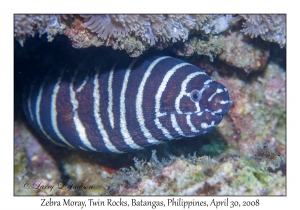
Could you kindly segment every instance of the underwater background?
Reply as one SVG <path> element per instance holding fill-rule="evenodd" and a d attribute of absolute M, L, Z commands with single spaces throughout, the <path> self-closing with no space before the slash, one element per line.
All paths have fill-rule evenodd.
<path fill-rule="evenodd" d="M 14 46 L 14 195 L 285 195 L 286 179 L 286 47 L 286 15 L 15 15 L 14 30 L 15 39 Z M 202 69 L 214 79 L 226 86 L 234 103 L 228 113 L 217 127 L 208 133 L 197 137 L 171 141 L 165 144 L 123 154 L 99 153 L 74 150 L 56 146 L 45 140 L 32 129 L 23 112 L 23 92 L 37 74 L 44 76 L 51 67 L 63 68 L 65 63 L 78 62 L 74 57 L 84 60 L 99 55 L 99 62 L 108 59 L 116 59 L 122 57 L 137 57 L 142 54 L 168 55 L 182 59 Z M 61 188 L 48 189 L 41 186 L 59 185 Z"/>

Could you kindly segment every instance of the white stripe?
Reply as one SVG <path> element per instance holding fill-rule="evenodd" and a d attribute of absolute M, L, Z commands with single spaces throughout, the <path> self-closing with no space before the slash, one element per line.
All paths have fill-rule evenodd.
<path fill-rule="evenodd" d="M 72 79 L 72 81 L 69 87 L 70 91 L 70 101 L 72 105 L 73 116 L 73 120 L 75 125 L 75 128 L 77 132 L 82 143 L 88 148 L 92 150 L 96 150 L 91 144 L 87 136 L 85 128 L 83 124 L 80 119 L 77 111 L 79 103 L 78 102 L 76 99 L 76 94 L 74 90 L 73 89 L 73 84 L 75 80 L 75 78 L 78 72 L 78 68 Z"/>
<path fill-rule="evenodd" d="M 185 136 L 183 132 L 178 124 L 176 119 L 176 115 L 175 114 L 171 114 L 171 118 L 172 126 L 178 133 L 179 135 L 184 136 Z"/>
<path fill-rule="evenodd" d="M 209 88 L 209 85 L 208 84 L 214 81 L 212 80 L 208 79 L 210 80 L 208 80 L 204 82 L 204 86 L 200 91 L 201 95 L 203 93 L 205 89 Z"/>
<path fill-rule="evenodd" d="M 232 105 L 233 101 L 229 100 L 223 101 L 225 100 L 222 100 L 218 103 L 223 104 L 231 103 Z"/>
<path fill-rule="evenodd" d="M 210 127 L 214 127 L 215 125 L 213 120 L 210 125 L 204 122 L 205 123 L 201 123 L 201 127 L 204 129 L 206 129 Z"/>
<path fill-rule="evenodd" d="M 79 145 L 79 149 L 86 151 L 90 151 L 88 150 L 87 149 L 80 146 Z"/>
<path fill-rule="evenodd" d="M 57 145 L 65 146 L 66 145 L 60 144 L 58 143 L 49 136 L 44 129 L 41 123 L 40 116 L 40 107 L 41 99 L 43 91 L 44 86 L 47 79 L 50 73 L 51 72 L 49 72 L 46 77 L 46 78 L 43 83 L 39 90 L 39 91 L 36 103 L 36 113 L 35 113 L 38 125 L 39 125 L 40 129 L 45 136 L 50 140 Z"/>
<path fill-rule="evenodd" d="M 29 112 L 32 122 L 33 120 L 33 116 L 31 104 L 31 100 L 33 88 L 34 85 L 31 85 L 31 86 L 28 99 L 27 98 L 28 102 L 28 106 L 27 104 Z"/>
<path fill-rule="evenodd" d="M 136 144 L 130 135 L 130 134 L 127 127 L 126 115 L 125 96 L 126 91 L 130 73 L 131 69 L 137 60 L 135 58 L 126 71 L 125 75 L 121 92 L 120 101 L 120 123 L 121 133 L 123 137 L 125 142 L 130 148 L 135 149 L 141 149 L 143 148 Z"/>
<path fill-rule="evenodd" d="M 190 115 L 186 115 L 187 124 L 190 126 L 191 130 L 191 131 L 197 133 L 195 132 L 200 132 L 200 131 L 196 129 L 192 123 L 190 118 L 191 116 Z"/>
<path fill-rule="evenodd" d="M 201 110 L 200 111 L 200 107 L 199 103 L 195 102 L 196 108 L 195 114 L 196 112 L 200 112 Z"/>
<path fill-rule="evenodd" d="M 111 152 L 122 153 L 122 152 L 117 149 L 111 142 L 105 129 L 104 128 L 101 117 L 100 116 L 100 94 L 99 89 L 98 70 L 95 76 L 94 81 L 93 97 L 94 103 L 94 115 L 97 126 L 100 133 L 101 134 L 105 145 Z"/>
<path fill-rule="evenodd" d="M 213 111 L 206 109 L 205 110 L 205 111 L 209 112 L 213 115 L 217 114 L 222 112 L 222 109 L 218 109 L 217 111 Z"/>
<path fill-rule="evenodd" d="M 88 74 L 87 74 L 82 84 L 78 87 L 76 91 L 77 93 L 82 91 L 87 82 L 88 78 L 89 78 Z"/>
<path fill-rule="evenodd" d="M 176 71 L 177 70 L 182 67 L 188 65 L 192 65 L 188 63 L 182 63 L 175 66 L 170 70 L 168 71 L 164 77 L 162 82 L 158 89 L 157 93 L 155 97 L 155 112 L 156 116 L 155 123 L 156 124 L 158 128 L 162 130 L 165 137 L 169 139 L 173 139 L 173 138 L 168 131 L 168 130 L 163 127 L 158 118 L 162 116 L 166 115 L 166 112 L 162 113 L 160 111 L 160 101 L 163 93 L 170 78 Z"/>
<path fill-rule="evenodd" d="M 201 116 L 203 114 L 203 110 L 202 112 L 197 113 L 197 116 Z"/>
<path fill-rule="evenodd" d="M 206 73 L 204 72 L 196 72 L 189 74 L 186 78 L 182 83 L 181 86 L 181 90 L 175 101 L 175 108 L 178 114 L 183 114 L 180 109 L 180 101 L 183 96 L 188 96 L 189 98 L 190 93 L 187 93 L 186 90 L 187 85 L 189 81 L 198 75 L 206 75 Z M 200 112 L 200 109 L 199 102 L 195 102 L 196 110 L 197 108 L 196 112 Z"/>
<path fill-rule="evenodd" d="M 219 93 L 222 93 L 223 91 L 223 90 L 218 88 L 215 93 L 210 96 L 208 100 L 210 102 L 215 95 Z"/>
<path fill-rule="evenodd" d="M 118 63 L 116 62 L 113 66 L 110 72 L 108 82 L 108 109 L 107 107 L 108 115 L 111 127 L 114 129 L 114 123 L 113 106 L 113 90 L 112 88 L 113 76 L 116 64 Z"/>
<path fill-rule="evenodd" d="M 141 129 L 144 135 L 147 139 L 149 143 L 154 144 L 156 144 L 160 142 L 154 138 L 146 127 L 145 125 L 145 121 L 142 107 L 143 101 L 143 94 L 146 82 L 152 71 L 155 66 L 160 61 L 169 57 L 170 56 L 165 56 L 167 57 L 161 57 L 152 62 L 146 71 L 140 84 L 138 90 L 138 92 L 136 100 L 136 113 L 137 119 L 139 123 Z"/>
<path fill-rule="evenodd" d="M 154 121 L 158 129 L 159 127 L 160 131 L 161 129 L 163 133 L 166 138 L 170 139 L 174 139 L 170 134 L 168 130 L 164 127 L 163 126 L 159 120 L 159 118 L 156 118 Z"/>
<path fill-rule="evenodd" d="M 62 75 L 61 75 L 58 80 L 54 87 L 53 92 L 51 98 L 51 120 L 52 126 L 54 130 L 54 131 L 61 141 L 68 145 L 69 147 L 74 148 L 63 136 L 60 132 L 58 128 L 57 121 L 57 115 L 56 104 L 57 96 L 59 89 L 60 86 L 59 85 L 61 81 L 62 77 Z"/>

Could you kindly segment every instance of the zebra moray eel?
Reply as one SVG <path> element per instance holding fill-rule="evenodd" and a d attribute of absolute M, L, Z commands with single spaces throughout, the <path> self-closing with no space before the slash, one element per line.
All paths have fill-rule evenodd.
<path fill-rule="evenodd" d="M 140 58 L 132 60 L 120 60 L 113 64 L 111 68 L 104 70 L 98 65 L 89 70 L 76 66 L 74 71 L 69 70 L 57 69 L 50 72 L 40 80 L 35 81 L 28 90 L 24 102 L 24 108 L 29 122 L 43 135 L 54 143 L 78 149 L 96 151 L 121 153 L 127 151 L 141 149 L 148 146 L 179 138 L 196 136 L 207 132 L 219 124 L 224 114 L 228 112 L 231 102 L 228 91 L 223 85 L 213 80 L 202 70 L 190 64 L 175 58 L 167 56 L 163 57 L 156 57 Z"/>

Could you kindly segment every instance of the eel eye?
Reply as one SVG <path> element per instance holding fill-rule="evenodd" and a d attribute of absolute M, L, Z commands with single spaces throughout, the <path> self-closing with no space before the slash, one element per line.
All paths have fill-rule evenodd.
<path fill-rule="evenodd" d="M 201 97 L 202 99 L 202 95 L 200 91 L 196 89 L 192 91 L 191 90 L 190 97 L 193 102 L 197 102 L 200 101 Z"/>

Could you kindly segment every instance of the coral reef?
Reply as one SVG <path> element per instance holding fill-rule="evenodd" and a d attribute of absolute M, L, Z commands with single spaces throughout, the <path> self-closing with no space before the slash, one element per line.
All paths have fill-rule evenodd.
<path fill-rule="evenodd" d="M 56 187 L 51 188 L 50 186 L 56 186 L 61 180 L 61 173 L 58 169 L 58 167 L 55 159 L 47 153 L 37 140 L 22 122 L 17 121 L 15 122 L 14 151 L 14 194 L 17 195 L 74 195 L 73 191 L 60 190 Z"/>
<path fill-rule="evenodd" d="M 152 46 L 159 41 L 166 42 L 170 41 L 175 42 L 179 40 L 186 40 L 191 29 L 198 30 L 202 30 L 207 34 L 217 34 L 228 29 L 231 24 L 239 20 L 241 18 L 236 18 L 231 15 L 174 15 L 168 14 L 170 15 L 82 15 L 85 19 L 84 25 L 92 32 L 94 32 L 103 39 L 107 39 L 109 37 L 124 37 L 133 34 L 137 37 L 141 37 L 142 41 L 145 41 Z"/>
<path fill-rule="evenodd" d="M 16 38 L 23 47 L 25 39 L 30 36 L 34 36 L 37 34 L 41 35 L 45 33 L 47 33 L 48 41 L 52 41 L 54 36 L 58 33 L 63 33 L 61 32 L 65 30 L 66 26 L 59 23 L 59 17 L 56 15 L 32 15 L 28 14 L 30 15 L 15 15 L 14 18 L 14 33 Z"/>
<path fill-rule="evenodd" d="M 257 144 L 262 144 L 266 142 L 276 147 L 276 151 L 282 155 L 285 155 L 286 127 L 286 108 L 285 83 L 286 79 L 285 73 L 282 68 L 273 62 L 269 62 L 264 70 L 263 74 L 250 80 L 246 80 L 242 79 L 235 74 L 228 77 L 221 77 L 217 72 L 212 70 L 212 78 L 225 85 L 229 90 L 231 98 L 235 102 L 228 114 L 219 125 L 217 129 L 222 135 L 229 145 L 238 148 L 238 151 L 245 155 L 251 153 L 255 150 Z M 209 64 L 206 64 L 205 68 L 218 68 L 215 66 L 208 67 Z M 220 67 L 218 71 L 226 71 Z"/>
<path fill-rule="evenodd" d="M 91 46 L 95 46 L 98 47 L 102 45 L 103 45 L 104 41 L 100 40 L 95 36 L 94 36 L 90 33 L 86 31 L 84 26 L 80 19 L 76 18 L 69 28 L 68 28 L 64 31 L 64 35 L 66 35 L 71 41 L 72 39 L 72 46 L 75 48 L 87 48 Z"/>
<path fill-rule="evenodd" d="M 197 37 L 190 38 L 187 42 L 183 43 L 173 49 L 175 53 L 180 56 L 190 56 L 196 53 L 199 55 L 205 55 L 209 57 L 211 62 L 213 62 L 215 57 L 226 62 L 229 65 L 234 66 L 245 71 L 247 73 L 254 71 L 262 70 L 264 68 L 269 57 L 269 51 L 264 48 L 264 45 L 253 46 L 250 42 L 250 40 L 246 40 L 243 34 L 235 32 L 224 35 L 216 36 L 209 37 L 207 41 Z"/>
<path fill-rule="evenodd" d="M 285 47 L 286 37 L 285 15 L 242 15 L 238 16 L 232 15 L 174 15 L 170 14 L 166 15 L 126 15 L 101 14 L 97 15 L 15 15 L 15 28 L 14 33 L 16 38 L 22 46 L 27 36 L 33 36 L 38 33 L 40 35 L 47 33 L 50 42 L 57 33 L 64 34 L 70 38 L 75 48 L 84 48 L 92 46 L 111 46 L 116 42 L 118 46 L 122 46 L 121 42 L 124 38 L 133 43 L 126 45 L 120 49 L 125 49 L 132 56 L 138 56 L 146 49 L 152 46 L 157 47 L 162 47 L 161 43 L 168 43 L 164 46 L 169 46 L 178 41 L 186 41 L 190 34 L 195 34 L 207 36 L 217 35 L 230 29 L 241 21 L 244 28 L 239 28 L 242 33 L 249 34 L 251 38 L 259 36 L 264 40 L 278 43 L 281 47 Z"/>
<path fill-rule="evenodd" d="M 122 39 L 121 40 L 116 42 L 112 41 L 112 47 L 115 51 L 117 49 L 122 50 L 126 50 L 127 53 L 132 57 L 137 57 L 143 53 L 146 49 L 142 42 L 134 37 L 126 37 Z"/>
<path fill-rule="evenodd" d="M 63 160 L 64 168 L 65 173 L 69 175 L 70 179 L 73 182 L 77 184 L 82 183 L 87 186 L 93 186 L 92 189 L 82 190 L 77 193 L 84 195 L 104 195 L 106 191 L 107 186 L 111 183 L 111 173 L 115 172 L 115 170 L 110 170 L 90 160 L 86 157 L 79 153 L 75 152 Z"/>
<path fill-rule="evenodd" d="M 245 41 L 243 35 L 241 34 L 235 33 L 231 33 L 225 37 L 224 44 L 225 42 L 224 47 L 222 53 L 220 53 L 219 58 L 219 59 L 223 60 L 228 64 L 242 69 L 247 73 L 251 72 L 249 71 L 254 71 L 261 70 L 264 68 L 269 57 L 269 53 L 268 50 L 263 49 L 263 46 L 257 47 L 259 46 L 254 46 L 250 43 Z"/>
<path fill-rule="evenodd" d="M 256 37 L 259 35 L 263 40 L 271 42 L 275 42 L 279 44 L 281 46 L 279 47 L 284 47 L 286 43 L 286 15 L 274 14 L 270 14 L 266 15 L 239 15 L 242 17 L 246 20 L 243 24 L 244 29 L 240 30 L 246 34 L 250 35 L 251 38 Z"/>
<path fill-rule="evenodd" d="M 247 157 L 233 157 L 211 158 L 206 156 L 198 157 L 195 155 L 184 158 L 171 156 L 169 160 L 165 159 L 159 162 L 154 151 L 149 162 L 135 159 L 135 168 L 131 167 L 131 169 L 123 168 L 113 175 L 113 182 L 106 193 L 114 195 L 285 195 L 285 176 L 282 176 L 282 171 L 270 172 L 265 162 L 259 162 Z M 281 156 L 275 155 L 279 160 Z"/>

